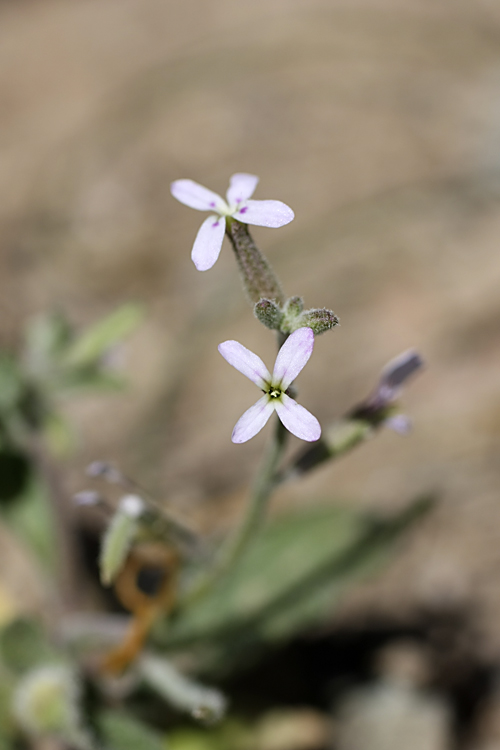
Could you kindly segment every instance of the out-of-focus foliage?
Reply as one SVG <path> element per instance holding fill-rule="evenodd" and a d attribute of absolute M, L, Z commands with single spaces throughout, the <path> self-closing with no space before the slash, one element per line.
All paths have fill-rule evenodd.
<path fill-rule="evenodd" d="M 167 745 L 159 734 L 138 720 L 123 712 L 107 710 L 101 713 L 97 720 L 97 728 L 104 745 L 105 750 L 166 750 Z"/>
<path fill-rule="evenodd" d="M 0 633 L 0 657 L 3 666 L 13 674 L 22 676 L 26 671 L 46 662 L 57 660 L 58 652 L 56 648 L 50 645 L 41 623 L 32 620 L 20 619 L 6 626 Z"/>
<path fill-rule="evenodd" d="M 193 717 L 209 724 L 217 722 L 224 716 L 227 705 L 227 700 L 221 692 L 213 688 L 202 685 L 176 670 L 172 664 L 166 660 L 154 655 L 144 654 L 139 660 L 138 668 L 143 679 L 153 690 L 179 711 L 188 712 Z"/>
<path fill-rule="evenodd" d="M 100 575 L 103 585 L 109 586 L 115 579 L 124 564 L 138 530 L 137 519 L 124 508 L 122 502 L 107 528 L 101 544 L 100 569 Z"/>
<path fill-rule="evenodd" d="M 45 568 L 54 572 L 57 555 L 57 549 L 52 516 L 47 494 L 48 490 L 43 481 L 37 476 L 36 472 L 32 470 L 30 474 L 30 479 L 23 492 L 16 495 L 14 501 L 0 509 L 0 515 L 17 536 L 26 544 Z"/>
<path fill-rule="evenodd" d="M 214 728 L 206 729 L 186 728 L 176 730 L 169 739 L 169 750 L 249 750 L 255 740 L 255 734 L 243 722 L 232 720 Z"/>
<path fill-rule="evenodd" d="M 111 350 L 136 328 L 142 317 L 141 307 L 127 303 L 82 333 L 77 333 L 62 314 L 42 314 L 29 323 L 23 348 L 18 355 L 7 350 L 0 353 L 0 514 L 29 544 L 45 564 L 53 562 L 55 552 L 52 522 L 47 506 L 47 487 L 41 476 L 40 465 L 44 454 L 63 457 L 72 449 L 74 441 L 73 429 L 60 409 L 64 399 L 81 392 L 106 391 L 123 387 L 125 381 L 110 365 Z"/>
<path fill-rule="evenodd" d="M 113 389 L 123 385 L 123 381 L 108 365 L 113 348 L 134 331 L 143 317 L 142 309 L 138 305 L 125 304 L 109 315 L 91 326 L 80 335 L 75 332 L 64 317 L 58 314 L 37 317 L 28 329 L 24 359 L 28 378 L 35 385 L 58 397 L 83 389 Z"/>
<path fill-rule="evenodd" d="M 422 499 L 393 519 L 377 520 L 339 506 L 324 506 L 279 517 L 267 526 L 235 567 L 200 601 L 182 611 L 169 623 L 161 625 L 152 641 L 154 649 L 139 656 L 131 669 L 132 680 L 122 692 L 116 709 L 102 709 L 107 689 L 97 676 L 81 670 L 84 664 L 76 654 L 86 655 L 87 651 L 74 650 L 71 638 L 58 646 L 51 643 L 43 626 L 35 620 L 18 620 L 0 630 L 0 689 L 7 707 L 3 730 L 7 743 L 22 731 L 33 731 L 34 719 L 23 715 L 28 712 L 30 692 L 47 693 L 47 685 L 61 681 L 61 669 L 71 666 L 78 684 L 92 683 L 93 702 L 84 706 L 81 702 L 81 689 L 74 693 L 74 701 L 59 707 L 57 695 L 68 697 L 66 692 L 48 692 L 54 726 L 54 736 L 71 737 L 74 747 L 125 750 L 129 747 L 157 750 L 165 746 L 164 731 L 154 729 L 134 714 L 133 707 L 139 694 L 163 699 L 174 708 L 204 722 L 216 721 L 224 715 L 226 699 L 218 690 L 198 683 L 162 656 L 165 649 L 173 654 L 190 651 L 191 672 L 213 670 L 217 673 L 237 669 L 255 650 L 278 640 L 289 639 L 332 613 L 340 596 L 363 575 L 371 574 L 378 569 L 401 534 L 429 508 L 429 502 Z M 180 731 L 174 734 L 174 746 L 181 750 L 247 747 L 250 729 L 230 723 L 215 732 Z"/>
<path fill-rule="evenodd" d="M 402 533 L 430 508 L 430 500 L 418 500 L 406 510 L 390 519 L 380 520 L 340 506 L 325 505 L 278 518 L 266 527 L 238 563 L 220 582 L 209 595 L 183 612 L 156 635 L 160 643 L 169 648 L 182 648 L 207 643 L 211 644 L 210 659 L 217 653 L 216 664 L 225 668 L 245 655 L 250 647 L 288 638 L 307 627 L 318 623 L 333 611 L 341 595 L 362 576 L 372 574 L 377 571 Z"/>
<path fill-rule="evenodd" d="M 291 637 L 324 620 L 335 608 L 341 595 L 362 576 L 376 572 L 397 539 L 429 506 L 419 501 L 391 519 L 380 521 L 333 504 L 279 517 L 267 526 L 201 598 L 189 598 L 190 587 L 218 557 L 199 559 L 192 553 L 198 542 L 196 535 L 169 515 L 154 500 L 130 493 L 130 480 L 98 461 L 90 474 L 129 489 L 113 512 L 107 507 L 107 522 L 101 549 L 100 568 L 102 583 L 114 586 L 117 598 L 131 614 L 129 627 L 121 642 L 105 654 L 97 654 L 64 636 L 56 618 L 43 624 L 37 617 L 15 620 L 7 608 L 0 636 L 0 740 L 8 748 L 22 737 L 53 737 L 81 750 L 160 750 L 166 746 L 161 713 L 149 721 L 134 709 L 142 695 L 169 705 L 173 712 L 185 713 L 206 725 L 224 718 L 228 699 L 217 688 L 198 683 L 197 672 L 215 675 L 238 668 L 254 651 Z M 78 335 L 61 314 L 41 316 L 30 324 L 22 353 L 3 352 L 0 357 L 0 517 L 42 564 L 50 591 L 61 579 L 61 568 L 74 564 L 61 533 L 71 533 L 64 511 L 69 501 L 58 488 L 58 463 L 72 449 L 72 430 L 61 407 L 65 398 L 84 392 L 115 389 L 124 383 L 109 366 L 113 348 L 138 325 L 142 311 L 135 305 L 125 305 Z M 225 748 L 246 741 L 246 731 L 230 723 L 211 735 L 201 747 Z M 111 683 L 124 668 L 129 670 L 118 699 L 108 708 Z M 196 747 L 201 735 L 178 732 L 175 742 L 180 749 Z M 175 659 L 189 650 L 189 670 L 179 670 Z M 97 493 L 83 493 L 81 502 L 106 504 Z M 156 622 L 151 651 L 144 651 L 147 636 Z M 87 660 L 96 662 L 90 669 Z"/>

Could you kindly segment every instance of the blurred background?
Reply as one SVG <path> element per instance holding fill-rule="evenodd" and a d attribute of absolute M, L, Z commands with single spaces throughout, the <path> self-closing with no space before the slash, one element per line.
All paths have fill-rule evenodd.
<path fill-rule="evenodd" d="M 229 442 L 233 424 L 254 399 L 254 388 L 222 362 L 216 344 L 234 337 L 272 364 L 274 337 L 256 321 L 242 291 L 228 242 L 213 270 L 198 274 L 189 256 L 202 216 L 174 201 L 168 189 L 172 180 L 189 177 L 223 195 L 233 172 L 251 172 L 261 178 L 254 197 L 280 199 L 295 209 L 295 221 L 280 230 L 255 229 L 254 237 L 277 271 L 288 295 L 302 295 L 308 307 L 330 307 L 342 325 L 317 341 L 315 354 L 300 378 L 301 400 L 325 425 L 370 393 L 385 362 L 412 346 L 426 359 L 426 370 L 404 393 L 404 407 L 415 427 L 405 439 L 387 430 L 334 466 L 328 464 L 277 493 L 273 511 L 335 501 L 386 515 L 404 509 L 416 496 L 432 493 L 437 508 L 406 538 L 382 574 L 350 592 L 325 628 L 345 640 L 376 658 L 378 645 L 395 644 L 396 656 L 379 657 L 383 674 L 409 673 L 415 691 L 426 655 L 415 651 L 417 641 L 447 653 L 439 678 L 435 734 L 421 748 L 463 747 L 487 750 L 500 747 L 500 695 L 496 688 L 500 657 L 500 251 L 500 5 L 492 0 L 251 0 L 79 0 L 3 0 L 0 6 L 0 332 L 5 347 L 17 348 L 28 317 L 46 310 L 63 311 L 76 327 L 89 325 L 125 301 L 144 304 L 146 320 L 117 354 L 130 386 L 118 395 L 81 397 L 63 407 L 76 429 L 76 447 L 63 466 L 67 496 L 85 486 L 84 467 L 93 459 L 112 460 L 204 531 L 226 531 L 240 516 L 245 491 L 266 442 L 265 431 L 244 447 Z M 373 729 L 360 739 L 351 713 L 369 715 L 364 694 L 346 709 L 339 748 L 378 750 Z M 10 548 L 5 530 L 1 560 L 22 552 Z M 20 609 L 34 606 L 25 586 Z M 3 583 L 19 595 L 20 580 Z"/>

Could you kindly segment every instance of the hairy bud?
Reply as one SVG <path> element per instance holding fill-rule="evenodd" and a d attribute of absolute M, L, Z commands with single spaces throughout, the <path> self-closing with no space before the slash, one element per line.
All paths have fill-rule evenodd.
<path fill-rule="evenodd" d="M 279 330 L 281 325 L 283 314 L 278 304 L 274 300 L 262 299 L 254 306 L 254 314 L 261 323 L 272 330 Z"/>
<path fill-rule="evenodd" d="M 284 311 L 286 315 L 292 317 L 296 317 L 302 313 L 304 308 L 304 303 L 302 298 L 298 296 L 294 296 L 286 300 L 284 307 Z"/>
<path fill-rule="evenodd" d="M 301 314 L 301 325 L 304 326 L 310 327 L 316 335 L 318 335 L 333 328 L 339 324 L 339 319 L 331 310 L 324 308 L 320 309 L 310 309 Z"/>
<path fill-rule="evenodd" d="M 301 297 L 295 296 L 286 300 L 283 310 L 283 316 L 281 324 L 281 331 L 286 334 L 290 334 L 299 328 L 305 325 L 302 321 L 303 301 Z"/>
<path fill-rule="evenodd" d="M 14 717 L 25 732 L 36 737 L 49 735 L 61 738 L 80 750 L 90 748 L 90 741 L 82 727 L 79 707 L 80 695 L 80 687 L 72 670 L 64 665 L 58 664 L 50 664 L 40 666 L 26 674 L 18 685 L 14 695 L 13 708 Z"/>

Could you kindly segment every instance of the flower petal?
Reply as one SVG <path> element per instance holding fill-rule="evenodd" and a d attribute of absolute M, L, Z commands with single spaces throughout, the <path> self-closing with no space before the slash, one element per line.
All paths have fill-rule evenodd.
<path fill-rule="evenodd" d="M 193 246 L 191 256 L 196 268 L 200 271 L 204 271 L 210 269 L 215 263 L 220 253 L 225 232 L 226 221 L 225 218 L 214 216 L 209 216 L 200 227 Z"/>
<path fill-rule="evenodd" d="M 188 179 L 181 179 L 171 183 L 171 194 L 182 203 L 196 210 L 218 211 L 223 211 L 226 207 L 225 201 L 217 194 L 197 183 Z"/>
<path fill-rule="evenodd" d="M 403 414 L 397 414 L 390 417 L 385 420 L 384 425 L 388 428 L 403 436 L 407 435 L 411 432 L 412 428 L 412 423 L 411 419 L 407 416 Z"/>
<path fill-rule="evenodd" d="M 231 206 L 236 205 L 250 198 L 254 191 L 258 183 L 259 179 L 257 176 L 245 173 L 236 173 L 230 179 L 230 186 L 226 194 L 227 203 Z"/>
<path fill-rule="evenodd" d="M 270 200 L 247 200 L 241 208 L 233 214 L 234 218 L 244 223 L 272 228 L 277 228 L 286 225 L 294 219 L 294 213 L 290 207 L 280 201 Z"/>
<path fill-rule="evenodd" d="M 298 437 L 309 442 L 318 440 L 321 434 L 321 427 L 317 419 L 307 410 L 287 395 L 283 394 L 280 401 L 277 400 L 275 406 L 278 416 L 285 428 Z"/>
<path fill-rule="evenodd" d="M 312 353 L 314 345 L 314 334 L 311 328 L 303 327 L 298 329 L 290 335 L 281 348 L 276 359 L 272 380 L 273 385 L 279 386 L 285 391 L 301 371 L 309 359 Z"/>
<path fill-rule="evenodd" d="M 221 354 L 230 364 L 255 383 L 258 387 L 263 389 L 271 380 L 271 376 L 262 360 L 255 354 L 238 342 L 233 340 L 229 340 L 219 344 L 218 349 Z"/>
<path fill-rule="evenodd" d="M 275 409 L 275 407 L 266 394 L 245 412 L 235 425 L 232 435 L 232 442 L 240 444 L 247 441 L 257 434 L 264 426 L 267 422 Z"/>

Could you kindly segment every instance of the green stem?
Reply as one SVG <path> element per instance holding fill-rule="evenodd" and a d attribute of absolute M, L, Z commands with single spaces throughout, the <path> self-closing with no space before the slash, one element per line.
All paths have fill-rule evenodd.
<path fill-rule="evenodd" d="M 236 536 L 231 539 L 226 550 L 227 567 L 231 566 L 234 561 L 240 557 L 253 537 L 261 528 L 266 512 L 269 498 L 275 486 L 275 476 L 278 463 L 283 451 L 288 433 L 279 420 L 277 420 L 275 434 L 272 439 L 271 445 L 265 454 L 263 463 L 255 481 L 249 503 L 247 515 Z"/>
<path fill-rule="evenodd" d="M 182 608 L 188 606 L 209 592 L 218 581 L 222 577 L 231 569 L 245 551 L 248 545 L 261 528 L 267 510 L 268 502 L 276 484 L 276 470 L 285 446 L 288 433 L 279 420 L 277 420 L 276 429 L 270 445 L 266 451 L 262 465 L 259 470 L 250 496 L 246 516 L 234 536 L 230 537 L 223 546 L 213 566 L 206 575 L 197 580 L 192 587 L 182 598 L 178 606 Z"/>
<path fill-rule="evenodd" d="M 270 447 L 266 451 L 262 465 L 259 470 L 250 496 L 246 515 L 241 525 L 236 531 L 223 545 L 213 565 L 206 574 L 199 577 L 178 602 L 177 608 L 184 608 L 208 593 L 213 587 L 233 566 L 245 551 L 249 543 L 260 529 L 265 516 L 269 499 L 277 482 L 277 468 L 285 446 L 288 434 L 280 420 L 276 420 L 276 426 Z M 255 244 L 246 225 L 227 216 L 226 223 L 226 233 L 232 244 L 247 295 L 255 303 L 263 299 L 273 300 L 282 306 L 285 299 L 280 283 L 268 261 Z M 289 335 L 277 332 L 279 349 Z"/>
<path fill-rule="evenodd" d="M 366 420 L 347 418 L 339 420 L 325 430 L 321 439 L 312 445 L 308 446 L 292 459 L 275 477 L 275 486 L 292 479 L 297 478 L 327 460 L 335 460 L 349 452 L 372 437 L 378 426 Z"/>

